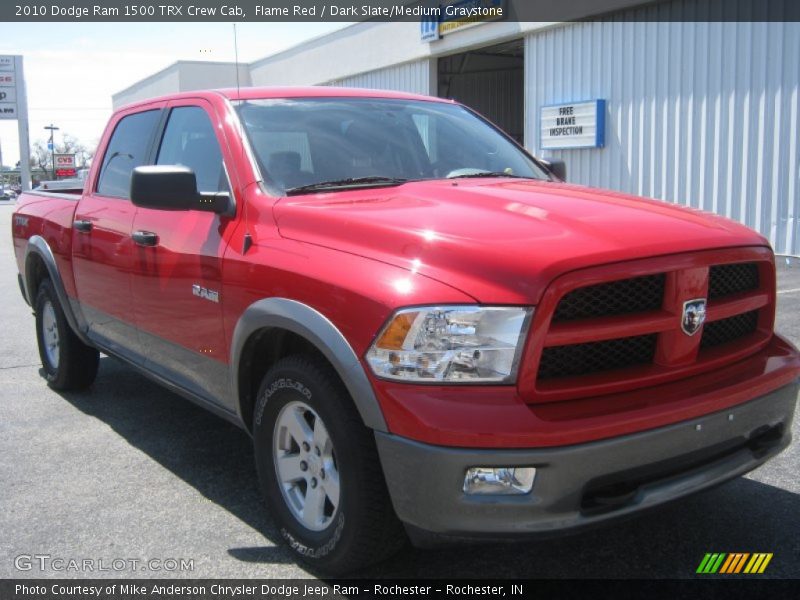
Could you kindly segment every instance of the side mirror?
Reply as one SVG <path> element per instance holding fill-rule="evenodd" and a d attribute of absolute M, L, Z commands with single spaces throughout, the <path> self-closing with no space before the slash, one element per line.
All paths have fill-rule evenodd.
<path fill-rule="evenodd" d="M 197 210 L 222 214 L 231 214 L 231 200 L 228 192 L 208 193 L 198 193 L 195 173 L 190 168 L 174 165 L 151 165 L 136 167 L 131 174 L 130 197 L 133 204 L 140 207 L 176 211 Z"/>
<path fill-rule="evenodd" d="M 566 164 L 563 160 L 543 159 L 539 159 L 549 170 L 555 177 L 562 181 L 566 181 L 567 175 Z"/>

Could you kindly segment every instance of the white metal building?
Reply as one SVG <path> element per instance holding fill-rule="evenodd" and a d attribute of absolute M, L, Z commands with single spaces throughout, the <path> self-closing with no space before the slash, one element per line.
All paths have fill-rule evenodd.
<path fill-rule="evenodd" d="M 114 108 L 139 100 L 182 91 L 231 87 L 236 85 L 237 66 L 234 62 L 186 61 L 179 61 L 133 84 L 124 90 L 112 96 L 112 101 Z M 251 86 L 249 65 L 238 65 L 240 86 Z"/>
<path fill-rule="evenodd" d="M 359 23 L 240 68 L 241 85 L 337 85 L 400 90 L 454 98 L 485 114 L 538 156 L 558 156 L 567 162 L 570 181 L 662 199 L 726 215 L 754 227 L 770 239 L 778 253 L 800 255 L 800 22 L 736 22 L 750 13 L 735 14 L 744 3 L 715 0 L 673 0 L 642 5 L 641 1 L 617 0 L 611 3 L 624 8 L 601 20 L 555 23 L 494 21 L 458 29 L 433 41 L 422 41 L 420 23 Z M 543 147 L 543 107 L 605 100 L 597 127 L 605 126 L 602 147 L 553 150 Z M 113 96 L 114 106 L 171 91 L 235 85 L 233 65 L 178 63 Z M 763 0 L 771 14 L 782 14 L 795 0 Z M 710 22 L 694 20 L 705 13 L 721 20 Z"/>

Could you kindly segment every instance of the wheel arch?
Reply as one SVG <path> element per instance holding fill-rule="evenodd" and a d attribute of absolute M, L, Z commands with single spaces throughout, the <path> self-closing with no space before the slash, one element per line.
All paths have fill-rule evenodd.
<path fill-rule="evenodd" d="M 25 296 L 31 306 L 35 307 L 36 297 L 39 286 L 44 278 L 49 278 L 52 283 L 68 324 L 81 341 L 88 345 L 92 345 L 85 334 L 86 329 L 81 315 L 76 314 L 64 287 L 63 280 L 57 266 L 53 252 L 46 240 L 37 234 L 29 239 L 26 247 L 24 263 L 25 272 L 22 280 Z"/>
<path fill-rule="evenodd" d="M 255 400 L 252 390 L 261 382 L 253 379 L 253 361 L 264 356 L 263 350 L 274 346 L 286 348 L 300 352 L 317 353 L 333 367 L 350 395 L 365 425 L 373 430 L 388 431 L 380 406 L 362 365 L 358 357 L 342 333 L 330 320 L 317 310 L 301 302 L 284 298 L 268 298 L 257 301 L 248 307 L 238 321 L 234 331 L 231 347 L 231 378 L 238 416 L 249 432 L 252 425 L 252 412 Z M 267 367 L 256 369 L 254 373 L 265 373 Z"/>

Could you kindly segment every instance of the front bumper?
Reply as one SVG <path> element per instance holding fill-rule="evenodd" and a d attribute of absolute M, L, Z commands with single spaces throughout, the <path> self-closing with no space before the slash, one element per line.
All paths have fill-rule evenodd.
<path fill-rule="evenodd" d="M 723 411 L 657 429 L 584 444 L 554 448 L 514 450 L 459 449 L 429 445 L 376 431 L 377 446 L 394 507 L 401 521 L 419 530 L 452 536 L 479 537 L 509 537 L 528 534 L 550 534 L 588 526 L 654 506 L 716 485 L 755 469 L 788 446 L 800 382 L 795 382 L 771 393 Z M 532 492 L 521 496 L 466 496 L 462 490 L 466 469 L 475 466 L 533 466 L 538 469 Z"/>

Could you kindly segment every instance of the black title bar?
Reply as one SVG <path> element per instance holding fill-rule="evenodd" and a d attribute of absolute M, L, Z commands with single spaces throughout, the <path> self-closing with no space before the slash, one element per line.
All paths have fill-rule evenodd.
<path fill-rule="evenodd" d="M 800 586 L 798 580 L 769 580 L 740 577 L 736 578 L 709 578 L 702 580 L 462 580 L 374 580 L 358 579 L 325 581 L 309 579 L 284 580 L 212 579 L 50 579 L 0 580 L 0 597 L 4 600 L 240 600 L 324 600 L 345 598 L 386 599 L 402 598 L 459 600 L 465 598 L 520 600 L 571 598 L 589 598 L 593 600 L 629 598 L 646 598 L 650 600 L 684 598 L 724 598 L 728 600 L 739 598 L 784 598 L 797 597 Z"/>
<path fill-rule="evenodd" d="M 0 21 L 13 22 L 249 22 L 394 21 L 489 21 L 493 20 L 541 22 L 578 20 L 590 18 L 615 18 L 613 14 L 625 9 L 637 8 L 625 19 L 639 21 L 800 21 L 800 2 L 792 0 L 420 0 L 412 2 L 405 0 L 72 0 L 3 0 L 0 4 Z"/>

